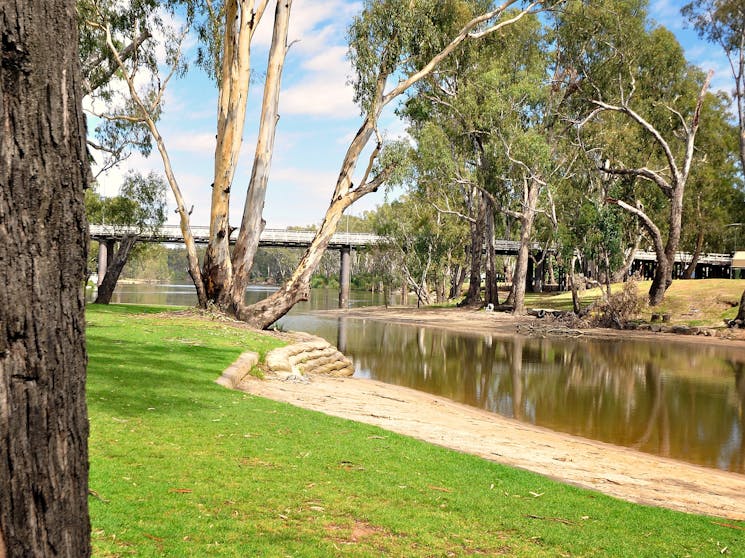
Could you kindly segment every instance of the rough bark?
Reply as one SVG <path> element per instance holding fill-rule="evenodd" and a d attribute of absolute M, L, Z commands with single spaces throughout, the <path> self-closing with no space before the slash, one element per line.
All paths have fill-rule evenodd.
<path fill-rule="evenodd" d="M 82 81 L 79 64 L 76 5 L 72 0 L 4 0 L 0 5 L 0 260 L 0 457 L 0 556 L 15 558 L 35 556 L 89 557 L 87 418 L 85 402 L 86 363 L 83 286 L 86 265 L 87 233 L 83 197 L 84 186 L 91 179 L 86 150 L 85 121 L 81 106 Z"/>
<path fill-rule="evenodd" d="M 123 238 L 115 255 L 110 265 L 107 266 L 106 272 L 102 282 L 97 291 L 96 304 L 109 304 L 121 273 L 124 267 L 127 262 L 132 249 L 137 240 L 136 235 L 128 235 Z"/>

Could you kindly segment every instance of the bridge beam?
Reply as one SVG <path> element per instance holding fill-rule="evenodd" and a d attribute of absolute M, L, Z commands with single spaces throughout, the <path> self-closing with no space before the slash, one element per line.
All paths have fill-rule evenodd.
<path fill-rule="evenodd" d="M 339 304 L 339 308 L 347 308 L 349 304 L 349 297 L 351 273 L 351 246 L 343 246 L 340 251 L 340 277 Z"/>

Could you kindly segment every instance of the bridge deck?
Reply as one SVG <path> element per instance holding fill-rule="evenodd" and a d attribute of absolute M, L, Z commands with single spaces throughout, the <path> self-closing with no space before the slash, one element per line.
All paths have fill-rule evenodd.
<path fill-rule="evenodd" d="M 309 246 L 315 235 L 315 231 L 298 231 L 283 229 L 265 229 L 261 234 L 260 247 L 281 247 L 304 248 Z M 381 236 L 367 233 L 337 233 L 332 236 L 329 248 L 338 250 L 342 248 L 364 248 L 385 243 L 387 239 Z M 166 225 L 150 233 L 138 234 L 139 240 L 147 242 L 164 243 L 183 243 L 183 236 L 179 226 Z M 90 225 L 90 237 L 95 240 L 119 240 L 128 234 L 137 234 L 137 229 L 132 227 L 109 225 Z M 727 267 L 732 265 L 733 258 L 732 254 L 701 254 L 699 264 Z M 518 253 L 519 241 L 495 239 L 495 253 L 505 255 L 514 255 Z M 209 226 L 193 226 L 192 231 L 196 243 L 207 243 L 209 238 Z M 636 261 L 655 261 L 656 257 L 653 251 L 637 250 L 635 256 Z M 692 260 L 692 253 L 679 252 L 676 256 L 676 262 L 687 264 Z M 539 244 L 531 244 L 531 250 L 535 252 L 544 249 Z M 230 242 L 234 243 L 237 236 L 237 229 L 231 235 Z"/>
<path fill-rule="evenodd" d="M 166 225 L 152 232 L 141 233 L 134 227 L 107 225 L 90 225 L 90 237 L 95 240 L 119 240 L 128 234 L 138 234 L 138 240 L 146 242 L 163 243 L 183 243 L 184 239 L 180 226 Z M 315 231 L 297 231 L 282 229 L 266 229 L 261 233 L 260 245 L 264 247 L 308 247 L 315 236 Z M 385 238 L 377 235 L 364 233 L 337 233 L 332 236 L 329 246 L 334 249 L 345 247 L 360 248 L 372 246 L 384 242 Z M 209 227 L 203 226 L 190 227 L 196 243 L 206 244 L 209 239 Z M 234 230 L 230 238 L 231 243 L 235 242 L 238 232 Z"/>

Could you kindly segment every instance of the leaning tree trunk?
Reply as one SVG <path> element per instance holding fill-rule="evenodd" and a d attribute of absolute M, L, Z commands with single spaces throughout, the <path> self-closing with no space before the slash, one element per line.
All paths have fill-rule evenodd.
<path fill-rule="evenodd" d="M 111 264 L 107 267 L 105 275 L 101 284 L 98 288 L 97 293 L 96 304 L 108 304 L 110 303 L 120 275 L 124 267 L 127 262 L 132 249 L 137 240 L 137 236 L 133 235 L 126 235 L 122 240 L 114 258 Z"/>
<path fill-rule="evenodd" d="M 704 232 L 703 228 L 699 228 L 697 235 L 696 245 L 692 257 L 691 261 L 685 270 L 682 276 L 683 279 L 692 279 L 701 255 L 703 249 L 704 237 Z"/>
<path fill-rule="evenodd" d="M 628 248 L 624 262 L 621 267 L 612 275 L 611 282 L 616 283 L 624 282 L 632 266 L 638 249 L 641 242 L 641 236 L 640 234 L 636 236 L 636 240 L 633 246 Z"/>
<path fill-rule="evenodd" d="M 37 556 L 85 557 L 90 555 L 88 504 L 88 426 L 85 401 L 86 360 L 83 287 L 88 236 L 82 191 L 91 178 L 86 150 L 85 121 L 81 106 L 82 79 L 79 65 L 76 4 L 71 0 L 4 0 L 0 5 L 0 193 L 0 400 L 0 556 L 14 558 Z"/>

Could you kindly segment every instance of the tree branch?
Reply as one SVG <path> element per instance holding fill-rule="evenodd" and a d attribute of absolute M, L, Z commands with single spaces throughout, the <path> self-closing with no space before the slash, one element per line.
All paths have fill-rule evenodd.
<path fill-rule="evenodd" d="M 519 0 L 505 0 L 499 7 L 474 18 L 465 25 L 455 38 L 418 71 L 401 81 L 388 93 L 383 96 L 382 106 L 386 105 L 412 85 L 428 75 L 443 60 L 462 43 L 470 38 L 475 39 L 494 32 L 508 25 L 513 24 L 532 11 L 540 3 L 537 1 L 533 2 L 512 18 L 494 24 L 480 31 L 474 31 L 477 27 L 491 20 L 500 16 L 511 6 Z"/>
<path fill-rule="evenodd" d="M 668 198 L 672 196 L 673 192 L 673 187 L 658 173 L 645 167 L 635 169 L 621 168 L 606 168 L 598 166 L 596 170 L 609 174 L 623 176 L 636 176 L 655 183 L 664 193 Z"/>

